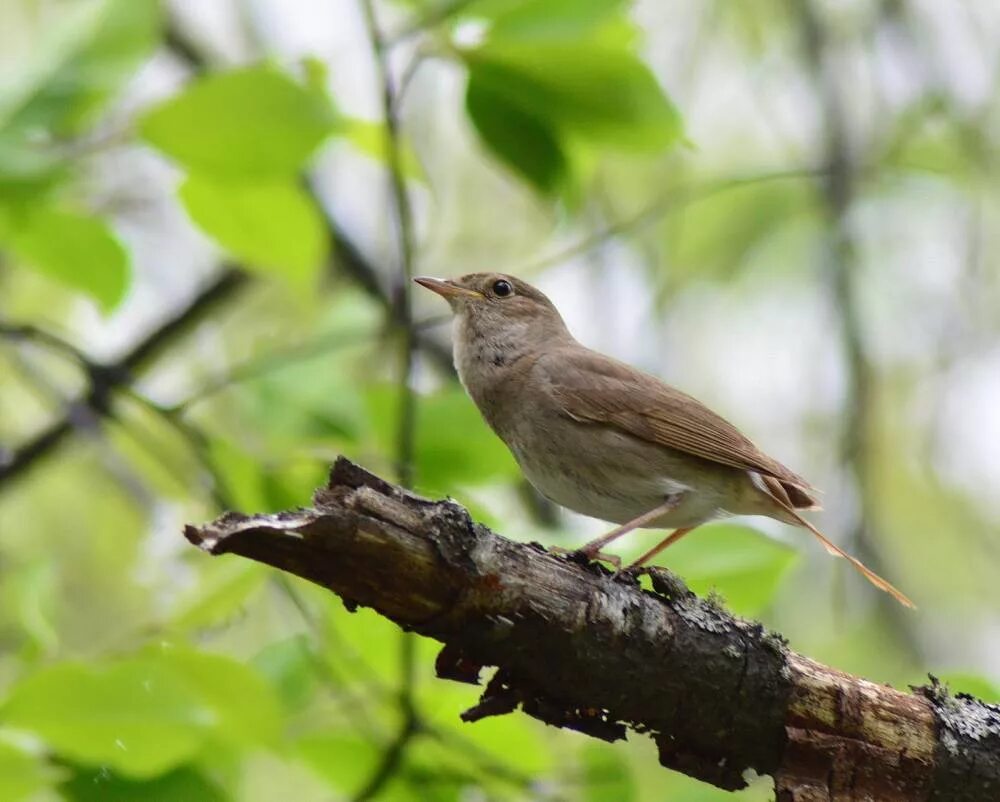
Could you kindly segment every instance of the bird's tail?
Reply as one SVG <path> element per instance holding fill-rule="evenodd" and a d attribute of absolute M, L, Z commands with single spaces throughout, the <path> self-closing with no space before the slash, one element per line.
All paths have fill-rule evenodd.
<path fill-rule="evenodd" d="M 789 504 L 772 493 L 768 492 L 770 499 L 782 512 L 781 518 L 787 522 L 807 529 L 819 540 L 829 554 L 845 559 L 874 586 L 890 595 L 904 606 L 915 609 L 915 604 L 904 594 L 886 580 L 870 569 L 858 559 L 845 551 L 831 541 L 810 522 L 801 515 Z M 769 484 L 765 477 L 765 485 Z"/>

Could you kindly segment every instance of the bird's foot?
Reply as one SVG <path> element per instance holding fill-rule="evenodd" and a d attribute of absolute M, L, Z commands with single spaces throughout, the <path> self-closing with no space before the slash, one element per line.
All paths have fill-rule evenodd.
<path fill-rule="evenodd" d="M 598 551 L 593 552 L 583 549 L 570 549 L 558 546 L 551 546 L 549 549 L 550 552 L 564 555 L 573 561 L 583 564 L 587 564 L 595 560 L 607 562 L 614 566 L 616 573 L 622 571 L 622 565 L 621 560 L 617 555 L 609 554 Z"/>

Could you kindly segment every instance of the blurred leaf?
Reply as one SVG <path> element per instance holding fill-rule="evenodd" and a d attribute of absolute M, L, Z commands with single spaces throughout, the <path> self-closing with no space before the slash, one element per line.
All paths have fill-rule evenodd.
<path fill-rule="evenodd" d="M 100 25 L 102 15 L 107 7 L 106 0 L 82 0 L 62 8 L 60 14 L 40 14 L 29 16 L 22 12 L 17 16 L 16 6 L 5 20 L 8 26 L 13 26 L 14 34 L 32 46 L 23 48 L 23 57 L 4 62 L 0 83 L 0 127 L 5 126 L 18 111 L 27 105 L 48 79 L 65 61 L 81 50 Z"/>
<path fill-rule="evenodd" d="M 292 180 L 255 184 L 222 182 L 192 174 L 179 189 L 180 198 L 194 222 L 228 251 L 245 262 L 247 267 L 280 275 L 295 283 L 309 285 L 314 280 L 322 266 L 328 239 L 327 230 L 322 217 L 308 194 Z"/>
<path fill-rule="evenodd" d="M 0 603 L 6 609 L 15 611 L 17 619 L 28 640 L 22 654 L 29 658 L 54 653 L 58 646 L 58 633 L 53 623 L 55 612 L 55 599 L 58 592 L 58 571 L 51 558 L 38 559 L 11 572 L 0 585 Z"/>
<path fill-rule="evenodd" d="M 6 704 L 0 710 L 0 718 L 6 725 L 36 733 L 65 758 L 88 765 L 102 765 L 131 778 L 149 778 L 177 766 L 196 755 L 209 739 L 242 745 L 273 742 L 280 726 L 279 704 L 264 681 L 247 667 L 227 658 L 176 649 L 167 649 L 117 661 L 91 664 L 68 662 L 43 668 L 15 685 Z"/>
<path fill-rule="evenodd" d="M 82 12 L 75 31 L 67 31 L 68 37 L 51 39 L 48 44 L 53 50 L 39 57 L 46 60 L 50 71 L 40 70 L 36 75 L 34 88 L 23 95 L 18 110 L 6 123 L 12 129 L 35 127 L 60 135 L 77 132 L 93 112 L 132 76 L 137 65 L 153 51 L 160 35 L 160 10 L 158 0 L 104 0 L 98 3 L 77 3 Z"/>
<path fill-rule="evenodd" d="M 415 473 L 418 486 L 425 491 L 446 493 L 458 486 L 478 484 L 518 476 L 517 465 L 504 444 L 486 425 L 475 406 L 459 387 L 449 387 L 433 394 L 420 397 L 417 407 L 417 419 L 415 441 Z M 398 388 L 382 385 L 367 391 L 366 396 L 371 424 L 377 439 L 386 449 L 390 448 L 396 433 L 396 413 L 399 401 Z"/>
<path fill-rule="evenodd" d="M 321 142 L 334 130 L 335 112 L 329 100 L 317 91 L 301 86 L 276 67 L 266 64 L 213 75 L 196 80 L 180 94 L 149 112 L 141 121 L 141 133 L 153 145 L 196 172 L 220 178 L 266 181 L 292 177 L 299 171 Z"/>
<path fill-rule="evenodd" d="M 458 802 L 471 790 L 487 791 L 488 786 L 480 776 L 467 756 L 438 742 L 428 739 L 414 741 L 404 755 L 403 765 L 397 775 L 387 786 L 388 798 L 397 797 L 402 802 Z"/>
<path fill-rule="evenodd" d="M 797 559 L 797 552 L 749 527 L 733 524 L 713 524 L 699 528 L 664 551 L 655 561 L 680 575 L 694 592 L 703 595 L 714 589 L 721 593 L 727 604 L 736 614 L 754 616 L 771 601 L 781 581 Z M 655 543 L 648 538 L 663 538 L 661 532 L 643 532 L 641 542 L 643 552 Z"/>
<path fill-rule="evenodd" d="M 59 14 L 44 14 L 29 59 L 18 60 L 16 72 L 0 79 L 0 175 L 36 178 L 56 170 L 66 158 L 59 139 L 78 133 L 133 74 L 138 64 L 154 50 L 160 34 L 160 10 L 158 0 L 85 0 L 60 7 Z"/>
<path fill-rule="evenodd" d="M 234 510 L 248 513 L 266 511 L 263 471 L 258 459 L 232 442 L 221 438 L 210 438 L 208 445 L 208 453 L 215 472 L 223 484 L 227 502 Z"/>
<path fill-rule="evenodd" d="M 708 274 L 719 277 L 731 276 L 753 253 L 754 249 L 788 228 L 792 223 L 804 220 L 815 212 L 814 191 L 804 178 L 760 179 L 712 187 L 703 195 L 683 204 L 678 212 L 667 217 L 664 229 L 664 239 L 672 254 L 670 261 L 673 269 L 696 276 Z M 723 230 L 726 236 L 718 236 Z"/>
<path fill-rule="evenodd" d="M 317 487 L 325 486 L 330 463 L 314 457 L 309 459 L 293 460 L 267 466 L 264 476 L 264 489 L 267 501 L 266 509 L 279 510 L 298 507 L 308 503 Z"/>
<path fill-rule="evenodd" d="M 368 608 L 360 608 L 352 613 L 345 610 L 339 599 L 332 598 L 327 594 L 318 598 L 325 611 L 324 621 L 326 629 L 324 637 L 316 646 L 326 649 L 323 656 L 332 661 L 354 680 L 362 692 L 379 685 L 387 686 L 396 681 L 398 675 L 399 653 L 399 629 L 394 623 Z"/>
<path fill-rule="evenodd" d="M 549 42 L 560 40 L 575 40 L 590 39 L 603 28 L 623 19 L 623 12 L 628 7 L 624 0 L 521 0 L 510 8 L 506 8 L 494 16 L 492 24 L 489 29 L 489 38 L 494 41 Z"/>
<path fill-rule="evenodd" d="M 276 695 L 262 676 L 250 667 L 228 657 L 181 647 L 167 647 L 154 653 L 157 659 L 172 667 L 181 676 L 191 683 L 213 712 L 213 726 L 210 734 L 221 741 L 247 747 L 259 745 L 273 746 L 277 743 L 283 722 L 281 705 Z"/>
<path fill-rule="evenodd" d="M 268 644 L 252 660 L 253 665 L 271 684 L 290 711 L 300 709 L 311 699 L 317 685 L 316 662 L 317 657 L 313 653 L 309 638 L 301 633 L 294 636 Z"/>
<path fill-rule="evenodd" d="M 137 658 L 111 664 L 65 663 L 44 668 L 28 676 L 12 690 L 9 700 L 0 711 L 0 718 L 5 724 L 39 734 L 54 749 L 70 760 L 91 764 L 105 764 L 129 776 L 150 777 L 179 764 L 195 755 L 204 740 L 206 730 L 212 726 L 214 713 L 187 682 L 162 663 L 146 658 Z"/>
<path fill-rule="evenodd" d="M 442 733 L 441 742 L 465 760 L 467 767 L 471 762 L 467 756 L 476 755 L 486 764 L 493 762 L 509 768 L 525 776 L 542 777 L 561 770 L 565 754 L 560 751 L 559 741 L 548 738 L 546 728 L 538 726 L 535 720 L 521 714 L 490 717 L 477 722 L 472 727 L 461 721 L 458 714 L 476 703 L 482 690 L 468 685 L 438 681 L 434 679 L 421 688 L 421 707 L 432 728 Z M 421 659 L 421 665 L 432 666 L 440 646 L 430 641 L 421 641 L 418 653 Z M 483 673 L 484 683 L 489 677 L 489 671 Z"/>
<path fill-rule="evenodd" d="M 583 776 L 586 802 L 603 802 L 603 800 L 614 800 L 618 802 L 630 802 L 636 797 L 636 786 L 628 766 L 620 749 L 602 744 L 590 742 L 582 748 L 580 759 L 583 765 Z"/>
<path fill-rule="evenodd" d="M 80 769 L 72 779 L 61 786 L 60 790 L 65 799 L 71 802 L 228 802 L 232 797 L 192 767 L 181 767 L 162 776 L 143 781 L 128 779 L 103 769 L 96 770 Z"/>
<path fill-rule="evenodd" d="M 954 672 L 947 672 L 939 676 L 940 681 L 947 685 L 951 693 L 964 693 L 969 694 L 989 703 L 1000 703 L 1000 685 L 999 685 L 980 675 L 970 673 Z"/>
<path fill-rule="evenodd" d="M 43 756 L 21 747 L 13 738 L 8 738 L 0 731 L 0 798 L 6 802 L 18 802 L 34 798 L 36 793 L 53 786 L 62 772 L 47 763 Z"/>
<path fill-rule="evenodd" d="M 356 793 L 367 779 L 381 756 L 379 745 L 359 736 L 339 732 L 311 734 L 298 739 L 295 745 L 296 753 L 314 772 L 330 783 L 331 787 L 346 794 Z"/>
<path fill-rule="evenodd" d="M 733 792 L 723 790 L 677 772 L 660 772 L 658 779 L 659 799 L 682 802 L 772 802 L 774 798 L 773 781 L 766 776 L 752 780 L 749 787 L 741 791 Z"/>
<path fill-rule="evenodd" d="M 27 265 L 67 285 L 90 294 L 107 314 L 124 299 L 130 282 L 129 258 L 126 251 L 105 223 L 97 218 L 46 206 L 33 205 L 9 216 L 6 227 L 8 244 L 17 256 Z M 4 226 L 0 225 L 0 238 L 4 233 Z"/>
<path fill-rule="evenodd" d="M 263 458 L 241 448 L 231 441 L 217 437 L 209 441 L 210 458 L 216 473 L 222 482 L 228 502 L 233 508 L 246 512 L 260 512 L 275 511 L 303 505 L 308 502 L 314 490 L 325 482 L 328 465 L 319 459 L 291 459 L 276 465 L 265 462 Z"/>
<path fill-rule="evenodd" d="M 674 143 L 681 135 L 680 116 L 644 63 L 625 48 L 592 41 L 560 41 L 513 43 L 488 41 L 482 45 L 462 51 L 470 71 L 470 78 L 530 117 L 546 121 L 552 127 L 588 141 L 621 150 L 658 151 Z"/>
<path fill-rule="evenodd" d="M 468 114 L 487 147 L 500 159 L 518 172 L 543 194 L 554 194 L 567 177 L 568 165 L 557 133 L 547 123 L 512 103 L 478 79 L 475 73 L 470 73 L 465 102 Z"/>
<path fill-rule="evenodd" d="M 388 162 L 386 135 L 386 128 L 384 123 L 354 118 L 342 118 L 338 131 L 359 151 L 384 164 Z M 402 173 L 406 178 L 422 181 L 427 179 L 416 153 L 408 142 L 403 142 L 400 153 Z"/>
<path fill-rule="evenodd" d="M 106 423 L 106 435 L 116 450 L 127 462 L 134 475 L 161 498 L 180 501 L 190 499 L 193 493 L 204 489 L 206 482 L 203 476 L 204 470 L 199 457 L 192 445 L 172 423 L 145 405 L 128 397 L 122 397 L 116 405 L 116 417 Z"/>
<path fill-rule="evenodd" d="M 199 560 L 197 582 L 177 601 L 170 614 L 169 620 L 172 627 L 184 631 L 212 626 L 230 619 L 242 609 L 255 592 L 261 588 L 268 574 L 266 567 L 253 562 L 240 560 Z"/>

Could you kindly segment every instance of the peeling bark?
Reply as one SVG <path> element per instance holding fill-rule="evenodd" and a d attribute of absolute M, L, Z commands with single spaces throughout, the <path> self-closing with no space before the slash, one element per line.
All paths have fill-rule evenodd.
<path fill-rule="evenodd" d="M 677 577 L 660 568 L 649 569 L 653 590 L 642 589 L 634 576 L 613 577 L 603 567 L 549 554 L 538 544 L 512 543 L 473 521 L 462 507 L 450 501 L 431 502 L 390 484 L 342 458 L 334 466 L 328 486 L 316 492 L 312 508 L 269 515 L 227 514 L 209 525 L 186 528 L 187 539 L 210 554 L 235 553 L 301 576 L 336 592 L 348 606 L 367 605 L 405 628 L 445 643 L 436 665 L 440 677 L 477 684 L 483 666 L 498 666 L 478 704 L 461 715 L 467 722 L 520 710 L 540 720 L 610 741 L 625 738 L 628 730 L 649 734 L 658 745 L 661 764 L 726 789 L 744 788 L 748 772 L 773 775 L 777 798 L 783 802 L 950 800 L 956 802 L 1000 800 L 1000 709 L 963 695 L 951 697 L 937 683 L 906 693 L 837 671 L 790 651 L 781 637 L 694 596 Z"/>

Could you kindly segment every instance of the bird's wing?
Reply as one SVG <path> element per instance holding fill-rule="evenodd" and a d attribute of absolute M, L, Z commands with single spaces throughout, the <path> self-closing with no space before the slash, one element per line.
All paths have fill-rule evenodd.
<path fill-rule="evenodd" d="M 760 473 L 771 493 L 778 493 L 789 506 L 801 508 L 815 507 L 814 490 L 805 480 L 762 452 L 734 426 L 692 397 L 667 385 L 654 377 L 608 357 L 576 345 L 551 351 L 535 363 L 539 378 L 563 413 L 577 421 L 611 426 L 638 438 L 717 463 Z"/>

